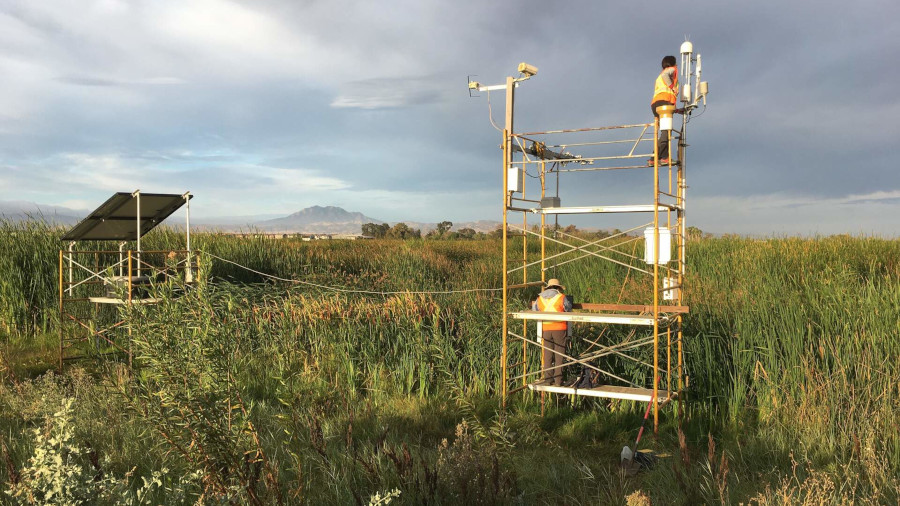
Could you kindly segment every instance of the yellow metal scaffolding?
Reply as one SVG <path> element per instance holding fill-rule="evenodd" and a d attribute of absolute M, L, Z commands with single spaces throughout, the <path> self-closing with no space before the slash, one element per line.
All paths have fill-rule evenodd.
<path fill-rule="evenodd" d="M 681 288 L 685 274 L 684 243 L 685 182 L 683 129 L 672 136 L 677 145 L 677 161 L 660 166 L 656 150 L 657 125 L 653 123 L 571 130 L 519 133 L 503 132 L 504 170 L 503 229 L 503 315 L 501 370 L 502 380 L 501 391 L 504 401 L 509 393 L 527 388 L 535 391 L 653 402 L 655 427 L 659 406 L 677 398 L 684 386 L 682 317 L 689 310 L 683 303 Z M 652 282 L 637 285 L 645 290 L 644 299 L 626 305 L 616 301 L 577 302 L 572 312 L 561 313 L 543 312 L 510 306 L 511 291 L 543 285 L 549 272 L 571 262 L 598 259 L 616 264 L 623 275 L 647 276 Z M 578 364 L 604 377 L 605 383 L 587 389 L 533 383 L 546 370 L 543 363 L 537 369 L 528 358 L 529 346 L 542 350 L 545 346 L 529 332 L 529 322 L 562 321 L 601 330 L 599 336 L 583 336 L 593 347 L 579 355 L 560 353 L 566 366 Z M 570 207 L 561 206 L 557 200 L 547 198 L 549 182 L 564 175 L 574 178 L 596 171 L 634 171 L 645 174 L 649 204 L 598 204 Z M 651 221 L 605 237 L 589 239 L 547 225 L 547 216 L 640 214 L 653 216 Z M 552 143 L 551 139 L 562 134 L 583 134 L 601 139 L 577 142 L 581 146 L 625 147 L 624 153 L 589 156 L 571 155 L 562 150 L 573 145 Z M 624 358 L 652 370 L 651 385 L 643 385 L 605 366 L 604 357 Z M 602 343 L 600 339 L 607 326 L 628 326 L 634 328 L 622 342 Z M 521 357 L 513 366 L 521 367 L 521 374 L 510 375 L 510 337 L 521 347 Z M 529 198 L 526 179 L 530 175 L 539 182 L 539 198 Z M 635 352 L 652 345 L 652 363 L 635 356 Z M 650 252 L 641 257 L 634 254 L 635 246 L 642 238 Z M 540 241 L 540 251 L 532 255 L 528 246 L 529 236 Z M 528 228 L 528 215 L 540 215 L 540 227 Z M 607 139 L 610 132 L 635 132 L 625 138 Z M 660 238 L 661 230 L 674 239 L 667 248 Z M 522 320 L 520 333 L 512 331 L 514 320 Z M 653 152 L 640 151 L 647 142 L 653 142 Z M 671 259 L 660 259 L 660 252 L 670 250 Z M 510 220 L 513 213 L 521 213 L 521 220 Z M 514 241 L 522 243 L 512 254 Z M 629 298 L 640 298 L 640 294 L 630 293 Z M 677 370 L 671 371 L 673 359 Z"/>
<path fill-rule="evenodd" d="M 470 81 L 469 90 L 506 92 L 506 117 L 501 139 L 503 184 L 502 225 L 502 265 L 503 277 L 500 390 L 504 406 L 510 394 L 527 390 L 541 392 L 542 403 L 546 393 L 578 395 L 653 403 L 654 431 L 658 428 L 660 407 L 683 396 L 687 381 L 684 364 L 683 319 L 690 309 L 684 304 L 682 288 L 685 280 L 686 129 L 690 112 L 697 107 L 697 100 L 690 102 L 691 75 L 699 82 L 699 59 L 692 59 L 690 42 L 682 46 L 682 65 L 689 82 L 681 98 L 687 113 L 678 124 L 664 130 L 675 157 L 662 163 L 658 153 L 659 119 L 649 123 L 519 133 L 514 131 L 513 116 L 516 86 L 535 75 L 536 69 L 517 78 L 508 77 L 505 85 L 486 86 Z M 546 282 L 549 273 L 565 272 L 564 264 L 589 261 L 610 263 L 622 286 L 617 300 L 577 301 L 572 312 L 539 312 L 520 306 L 525 298 L 521 291 L 531 294 Z M 577 181 L 592 174 L 606 181 L 628 174 L 630 188 L 647 188 L 637 203 L 606 202 L 563 207 L 561 178 L 572 181 L 583 196 L 590 183 Z M 645 216 L 650 220 L 625 230 L 591 236 L 559 228 L 559 216 L 578 216 L 583 220 L 601 216 L 613 221 L 629 216 Z M 556 386 L 537 381 L 546 370 L 541 350 L 550 350 L 562 358 L 563 366 L 579 365 L 596 380 L 587 387 L 570 384 Z M 542 343 L 536 324 L 547 321 L 566 322 L 585 349 L 556 352 Z M 537 215 L 540 223 L 529 228 L 529 215 Z M 700 89 L 705 105 L 706 83 L 694 83 Z M 528 356 L 532 348 L 538 350 L 541 360 Z M 645 250 L 643 257 L 635 254 L 642 242 Z M 579 296 L 587 298 L 597 292 L 589 290 Z M 530 247 L 529 238 L 539 242 L 539 247 Z M 690 63 L 698 61 L 696 72 L 691 72 Z"/>

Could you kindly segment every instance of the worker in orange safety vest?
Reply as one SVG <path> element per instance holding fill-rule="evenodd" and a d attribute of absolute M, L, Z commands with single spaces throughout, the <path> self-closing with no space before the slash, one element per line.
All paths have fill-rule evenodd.
<path fill-rule="evenodd" d="M 552 384 L 558 386 L 562 385 L 563 375 L 562 365 L 564 361 L 562 354 L 566 352 L 568 322 L 543 321 L 541 335 L 543 343 L 543 370 L 541 384 L 548 385 Z M 563 292 L 565 288 L 558 279 L 549 279 L 545 288 L 539 295 L 532 305 L 532 309 L 536 311 L 555 312 L 572 312 L 572 303 Z"/>
<path fill-rule="evenodd" d="M 677 62 L 674 56 L 669 55 L 664 57 L 661 62 L 662 70 L 656 79 L 654 87 L 654 93 L 651 102 L 651 109 L 655 118 L 659 119 L 658 107 L 665 105 L 675 106 L 677 99 L 678 81 Z M 657 146 L 657 154 L 660 165 L 669 164 L 669 140 L 668 142 L 669 131 L 664 131 L 660 130 Z M 676 113 L 682 114 L 684 109 L 674 109 Z M 653 160 L 651 159 L 648 164 L 653 165 Z"/>

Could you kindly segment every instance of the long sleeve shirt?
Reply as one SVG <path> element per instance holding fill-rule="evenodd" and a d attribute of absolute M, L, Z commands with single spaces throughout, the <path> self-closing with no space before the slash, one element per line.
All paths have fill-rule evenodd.
<path fill-rule="evenodd" d="M 663 70 L 661 74 L 664 83 L 670 88 L 674 88 L 676 76 L 676 67 L 672 66 L 674 67 L 669 67 Z"/>

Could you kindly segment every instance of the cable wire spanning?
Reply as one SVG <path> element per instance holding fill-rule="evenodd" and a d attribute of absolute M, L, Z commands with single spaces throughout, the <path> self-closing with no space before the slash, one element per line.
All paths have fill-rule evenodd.
<path fill-rule="evenodd" d="M 204 253 L 215 259 L 235 266 L 258 275 L 275 280 L 284 282 L 304 285 L 342 293 L 351 293 L 375 295 L 400 295 L 404 294 L 411 295 L 446 294 L 454 294 L 478 292 L 495 292 L 502 291 L 502 288 L 479 288 L 458 290 L 436 291 L 381 291 L 361 290 L 330 286 L 289 278 L 284 278 L 259 271 L 233 261 L 223 258 L 211 253 L 204 251 Z"/>

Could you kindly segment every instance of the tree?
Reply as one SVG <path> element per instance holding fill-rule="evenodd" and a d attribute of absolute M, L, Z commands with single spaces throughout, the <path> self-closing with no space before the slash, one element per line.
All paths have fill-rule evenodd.
<path fill-rule="evenodd" d="M 366 223 L 361 225 L 361 231 L 362 235 L 368 236 L 376 238 L 384 238 L 387 234 L 390 228 L 387 223 L 378 224 L 374 223 Z"/>
<path fill-rule="evenodd" d="M 475 229 L 469 228 L 463 228 L 458 231 L 458 234 L 461 239 L 472 239 L 475 237 L 476 233 Z"/>
<path fill-rule="evenodd" d="M 442 235 L 450 230 L 453 225 L 454 224 L 450 221 L 443 221 L 437 224 L 437 233 L 438 235 Z"/>
<path fill-rule="evenodd" d="M 690 226 L 686 228 L 687 237 L 691 239 L 698 239 L 706 237 L 709 237 L 709 234 L 705 234 L 702 230 L 694 226 Z"/>
<path fill-rule="evenodd" d="M 388 235 L 393 238 L 401 239 L 405 239 L 409 235 L 411 231 L 410 227 L 406 223 L 400 222 L 390 229 Z"/>
<path fill-rule="evenodd" d="M 413 229 L 406 224 L 407 223 L 400 222 L 390 229 L 387 235 L 389 237 L 399 239 L 421 238 L 421 231 L 418 229 Z"/>

